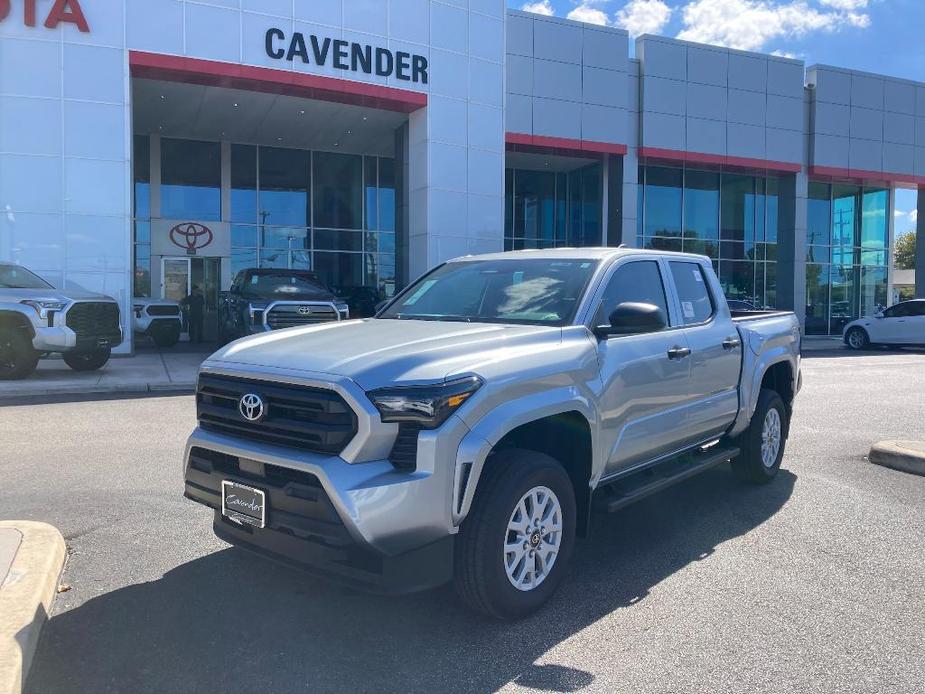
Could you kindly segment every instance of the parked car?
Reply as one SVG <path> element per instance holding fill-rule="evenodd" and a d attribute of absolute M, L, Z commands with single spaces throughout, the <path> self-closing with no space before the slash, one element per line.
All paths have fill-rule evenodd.
<path fill-rule="evenodd" d="M 183 327 L 183 319 L 179 303 L 171 300 L 136 297 L 133 301 L 133 329 L 136 336 L 151 338 L 158 347 L 173 347 L 178 343 Z"/>
<path fill-rule="evenodd" d="M 219 314 L 219 340 L 223 343 L 245 336 L 277 329 L 309 325 L 349 319 L 350 313 L 347 303 L 326 286 L 314 272 L 288 269 L 250 268 L 241 271 L 236 275 L 228 292 L 223 293 Z"/>
<path fill-rule="evenodd" d="M 915 299 L 896 304 L 882 311 L 878 312 L 872 317 L 865 317 L 851 322 L 846 325 L 843 332 L 843 340 L 851 349 L 862 350 L 874 345 L 913 346 L 925 346 L 925 299 Z"/>
<path fill-rule="evenodd" d="M 121 344 L 123 338 L 118 304 L 112 297 L 79 290 L 59 290 L 21 265 L 0 261 L 0 380 L 25 378 L 34 371 L 41 356 L 60 352 L 66 364 L 76 371 L 98 370 L 109 361 L 112 348 Z"/>
<path fill-rule="evenodd" d="M 799 324 L 793 313 L 765 311 L 733 320 L 708 257 L 622 248 L 545 250 L 466 257 L 440 265 L 402 291 L 375 317 L 240 341 L 213 354 L 201 367 L 197 391 L 198 424 L 185 447 L 185 497 L 214 509 L 214 532 L 227 541 L 350 583 L 380 591 L 411 592 L 454 580 L 461 599 L 477 610 L 499 618 L 520 618 L 543 605 L 564 577 L 577 535 L 587 534 L 591 509 L 610 512 L 728 460 L 742 479 L 765 484 L 779 473 L 794 399 L 800 387 Z"/>

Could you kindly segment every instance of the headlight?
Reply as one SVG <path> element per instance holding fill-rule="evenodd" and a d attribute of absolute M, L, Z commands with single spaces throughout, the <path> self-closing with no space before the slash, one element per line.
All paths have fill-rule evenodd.
<path fill-rule="evenodd" d="M 68 303 L 66 302 L 47 300 L 23 300 L 21 303 L 29 306 L 35 310 L 42 319 L 46 319 L 48 316 L 48 312 L 62 311 Z"/>
<path fill-rule="evenodd" d="M 136 317 L 141 318 L 144 308 L 144 307 L 145 306 L 136 304 L 132 306 Z"/>
<path fill-rule="evenodd" d="M 441 384 L 380 389 L 370 392 L 368 396 L 379 411 L 383 422 L 395 422 L 410 421 L 419 423 L 426 429 L 437 428 L 473 394 L 482 384 L 482 379 L 472 376 Z"/>

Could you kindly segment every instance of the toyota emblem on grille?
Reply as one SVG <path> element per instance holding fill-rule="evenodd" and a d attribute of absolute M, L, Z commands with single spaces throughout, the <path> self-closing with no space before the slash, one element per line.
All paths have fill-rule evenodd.
<path fill-rule="evenodd" d="M 251 422 L 256 422 L 262 419 L 267 411 L 263 399 L 258 395 L 253 393 L 249 393 L 242 396 L 239 401 L 238 408 L 243 418 Z"/>
<path fill-rule="evenodd" d="M 304 315 L 308 315 L 312 313 L 313 311 L 312 307 L 310 306 L 301 306 L 298 310 L 300 314 Z"/>

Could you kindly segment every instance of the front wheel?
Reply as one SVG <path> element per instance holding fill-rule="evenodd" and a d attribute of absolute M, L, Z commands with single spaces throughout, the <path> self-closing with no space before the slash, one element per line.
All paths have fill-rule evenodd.
<path fill-rule="evenodd" d="M 179 342 L 180 332 L 179 327 L 172 329 L 164 329 L 152 332 L 151 336 L 156 346 L 160 348 L 167 348 L 175 346 Z"/>
<path fill-rule="evenodd" d="M 870 345 L 869 337 L 867 333 L 863 328 L 856 327 L 850 329 L 846 335 L 846 342 L 851 349 L 858 350 L 862 350 L 867 349 Z"/>
<path fill-rule="evenodd" d="M 731 460 L 732 469 L 738 477 L 746 481 L 759 484 L 770 482 L 777 474 L 780 468 L 789 428 L 787 408 L 778 393 L 769 389 L 762 389 L 748 429 L 735 440 L 740 449 L 740 455 Z"/>
<path fill-rule="evenodd" d="M 34 349 L 28 335 L 24 330 L 14 328 L 0 330 L 0 380 L 14 380 L 24 378 L 33 373 L 37 366 L 39 355 Z"/>
<path fill-rule="evenodd" d="M 63 354 L 63 359 L 68 366 L 76 371 L 91 371 L 98 370 L 108 362 L 111 354 L 111 348 L 101 348 L 96 350 L 81 352 L 68 352 Z"/>
<path fill-rule="evenodd" d="M 576 514 L 574 492 L 569 476 L 557 461 L 542 453 L 518 449 L 510 449 L 493 454 L 486 463 L 471 509 L 459 532 L 456 545 L 454 582 L 460 598 L 471 608 L 498 619 L 519 619 L 538 609 L 552 596 L 565 574 L 574 543 Z"/>

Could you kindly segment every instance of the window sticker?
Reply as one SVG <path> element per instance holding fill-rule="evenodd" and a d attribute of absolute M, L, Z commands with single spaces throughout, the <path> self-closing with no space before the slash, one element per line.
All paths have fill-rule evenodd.
<path fill-rule="evenodd" d="M 429 291 L 438 280 L 427 280 L 403 303 L 407 306 L 413 305 Z"/>
<path fill-rule="evenodd" d="M 683 301 L 682 306 L 683 314 L 686 319 L 695 318 L 695 313 L 693 303 L 689 301 Z"/>
<path fill-rule="evenodd" d="M 702 283 L 702 274 L 699 269 L 695 269 L 692 271 L 695 279 L 698 283 Z"/>

